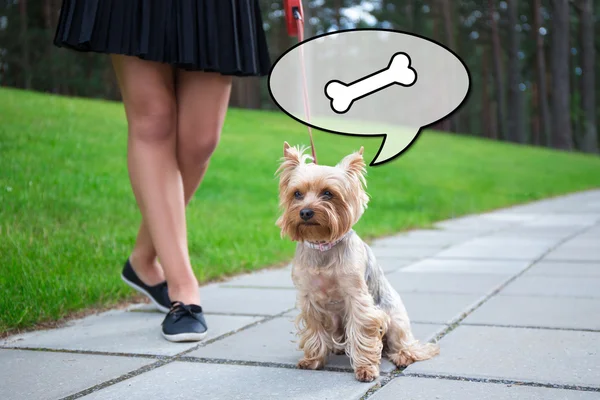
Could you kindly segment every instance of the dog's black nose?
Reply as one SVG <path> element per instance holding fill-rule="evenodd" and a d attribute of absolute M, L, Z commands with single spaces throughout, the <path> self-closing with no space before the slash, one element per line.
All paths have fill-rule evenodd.
<path fill-rule="evenodd" d="M 305 208 L 300 211 L 300 217 L 305 221 L 307 221 L 311 219 L 314 215 L 314 211 L 311 209 L 309 209 Z"/>

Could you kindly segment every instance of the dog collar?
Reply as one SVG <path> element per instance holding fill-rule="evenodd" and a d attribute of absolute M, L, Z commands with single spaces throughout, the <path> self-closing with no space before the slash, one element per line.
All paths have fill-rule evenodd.
<path fill-rule="evenodd" d="M 331 242 L 313 242 L 305 241 L 304 244 L 308 247 L 312 249 L 318 250 L 322 252 L 327 251 L 331 249 L 340 242 L 353 232 L 352 228 L 351 230 L 335 241 Z"/>

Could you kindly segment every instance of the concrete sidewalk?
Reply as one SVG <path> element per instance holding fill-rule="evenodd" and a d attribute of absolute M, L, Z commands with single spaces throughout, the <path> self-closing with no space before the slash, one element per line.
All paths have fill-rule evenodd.
<path fill-rule="evenodd" d="M 418 230 L 378 240 L 372 246 L 393 285 L 403 297 L 417 335 L 422 341 L 438 336 L 442 353 L 433 360 L 417 363 L 400 372 L 384 360 L 381 379 L 372 383 L 356 382 L 346 356 L 332 356 L 324 371 L 302 371 L 294 367 L 300 358 L 293 325 L 295 293 L 288 268 L 242 276 L 223 283 L 206 286 L 201 289 L 210 335 L 203 343 L 172 344 L 161 338 L 159 326 L 164 316 L 141 304 L 124 311 L 111 311 L 73 322 L 64 328 L 13 336 L 0 343 L 0 399 L 227 399 L 368 399 L 377 400 L 406 399 L 600 399 L 600 191 L 590 191 L 479 215 L 441 222 L 435 230 Z"/>

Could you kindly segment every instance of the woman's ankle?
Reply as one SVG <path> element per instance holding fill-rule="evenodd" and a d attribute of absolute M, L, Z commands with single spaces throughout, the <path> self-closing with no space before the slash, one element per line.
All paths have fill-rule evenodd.
<path fill-rule="evenodd" d="M 152 257 L 133 251 L 129 258 L 132 267 L 136 274 L 146 285 L 153 286 L 165 281 L 164 273 L 162 268 L 155 257 Z"/>
<path fill-rule="evenodd" d="M 188 283 L 180 285 L 173 285 L 173 286 L 169 283 L 168 289 L 169 297 L 172 302 L 178 301 L 187 304 L 193 304 L 200 305 L 200 296 L 198 284 L 195 279 L 192 283 Z"/>

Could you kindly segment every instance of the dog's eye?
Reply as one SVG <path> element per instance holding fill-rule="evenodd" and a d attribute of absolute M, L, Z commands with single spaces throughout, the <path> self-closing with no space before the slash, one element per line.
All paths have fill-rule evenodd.
<path fill-rule="evenodd" d="M 298 199 L 302 197 L 302 195 L 300 191 L 295 191 L 294 195 L 296 199 Z"/>
<path fill-rule="evenodd" d="M 330 198 L 333 196 L 331 192 L 329 191 L 324 191 L 323 194 L 323 196 Z"/>

